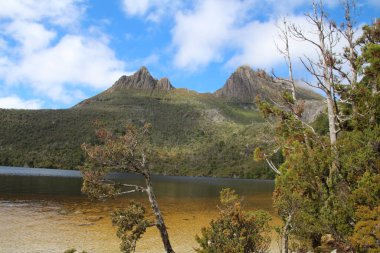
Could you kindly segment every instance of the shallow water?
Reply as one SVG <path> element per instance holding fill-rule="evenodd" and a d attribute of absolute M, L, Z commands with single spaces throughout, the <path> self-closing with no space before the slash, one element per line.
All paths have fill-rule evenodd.
<path fill-rule="evenodd" d="M 85 196 L 80 193 L 81 180 L 79 172 L 73 171 L 33 169 L 0 167 L 0 252 L 8 253 L 39 252 L 48 253 L 63 252 L 69 248 L 75 248 L 93 253 L 104 253 L 119 252 L 119 240 L 115 234 L 115 229 L 111 224 L 109 213 L 118 208 L 126 207 L 131 199 L 142 201 L 148 207 L 145 195 L 136 194 L 103 202 L 92 202 Z M 194 236 L 200 233 L 201 227 L 206 226 L 210 220 L 217 217 L 217 204 L 218 194 L 221 189 L 227 187 L 234 188 L 244 198 L 245 208 L 250 209 L 264 209 L 273 214 L 271 195 L 273 190 L 274 182 L 267 180 L 223 179 L 188 177 L 175 177 L 153 176 L 153 186 L 169 230 L 170 239 L 176 252 L 194 252 L 193 248 L 197 246 Z M 150 228 L 138 244 L 136 252 L 163 252 L 162 244 L 156 228 Z M 143 179 L 135 175 L 121 174 L 112 175 L 123 181 L 136 184 L 142 184 Z"/>

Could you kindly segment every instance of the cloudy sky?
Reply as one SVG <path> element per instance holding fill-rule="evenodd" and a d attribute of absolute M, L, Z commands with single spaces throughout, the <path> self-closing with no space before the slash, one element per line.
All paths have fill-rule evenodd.
<path fill-rule="evenodd" d="M 0 0 L 0 108 L 67 108 L 90 96 L 97 94 L 110 86 L 123 74 L 131 74 L 144 64 L 156 78 L 169 77 L 175 87 L 183 87 L 203 92 L 212 92 L 221 87 L 230 74 L 240 65 L 247 64 L 254 68 L 273 69 L 280 75 L 286 74 L 282 57 L 274 47 L 278 32 L 276 25 L 283 15 L 307 30 L 309 26 L 303 14 L 310 9 L 310 0 L 122 0 Z M 365 23 L 370 23 L 380 14 L 380 0 L 361 0 L 358 5 L 356 18 L 358 27 Z M 297 61 L 298 56 L 315 53 L 312 48 L 292 41 L 291 48 L 295 63 L 296 76 L 300 78 L 306 74 Z M 327 5 L 330 16 L 339 21 L 342 11 L 339 0 L 329 0 Z"/>

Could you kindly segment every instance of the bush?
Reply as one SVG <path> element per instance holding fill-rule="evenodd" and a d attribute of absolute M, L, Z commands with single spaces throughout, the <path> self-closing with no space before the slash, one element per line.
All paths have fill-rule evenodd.
<path fill-rule="evenodd" d="M 205 253 L 215 253 L 224 252 L 233 253 L 268 252 L 270 241 L 270 231 L 269 222 L 271 219 L 269 214 L 263 211 L 248 212 L 243 210 L 241 205 L 241 201 L 235 191 L 227 188 L 222 190 L 220 193 L 220 201 L 221 203 L 219 217 L 215 220 L 211 220 L 210 227 L 202 228 L 201 236 L 196 235 L 196 240 L 201 247 L 196 249 L 196 252 Z"/>

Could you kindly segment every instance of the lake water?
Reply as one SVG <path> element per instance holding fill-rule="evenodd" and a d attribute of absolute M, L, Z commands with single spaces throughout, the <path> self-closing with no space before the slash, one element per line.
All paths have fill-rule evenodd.
<path fill-rule="evenodd" d="M 0 253 L 27 253 L 63 253 L 66 249 L 73 248 L 84 250 L 90 253 L 108 253 L 119 252 L 119 241 L 110 220 L 110 214 L 114 209 L 126 207 L 131 199 L 143 202 L 149 208 L 146 195 L 139 193 L 126 196 L 104 202 L 91 201 L 80 192 L 82 181 L 78 171 L 5 167 L 0 167 Z M 274 215 L 274 211 L 272 207 L 272 193 L 275 182 L 268 180 L 232 179 L 187 177 L 153 176 L 153 186 L 166 222 L 173 247 L 176 252 L 194 252 L 193 248 L 197 246 L 194 236 L 200 233 L 201 227 L 207 226 L 211 219 L 216 218 L 218 213 L 217 205 L 219 192 L 222 188 L 233 188 L 243 197 L 246 209 L 263 209 Z M 162 244 L 156 228 L 150 228 L 138 244 L 136 252 L 163 252 Z M 116 174 L 112 176 L 124 182 L 143 185 L 143 178 L 136 175 L 126 174 Z"/>

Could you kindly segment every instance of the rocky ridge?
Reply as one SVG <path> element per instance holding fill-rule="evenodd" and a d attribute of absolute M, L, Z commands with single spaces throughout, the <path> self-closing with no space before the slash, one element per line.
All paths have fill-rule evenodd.
<path fill-rule="evenodd" d="M 240 67 L 228 78 L 223 87 L 211 94 L 216 97 L 237 102 L 250 103 L 254 102 L 256 97 L 269 101 L 281 101 L 282 92 L 289 89 L 288 85 L 270 76 L 263 70 L 255 70 L 245 65 Z M 146 67 L 141 67 L 137 72 L 129 76 L 124 75 L 117 80 L 108 90 L 92 98 L 86 99 L 74 107 L 81 107 L 92 103 L 97 100 L 102 101 L 103 94 L 117 94 L 129 93 L 128 91 L 134 90 L 147 91 L 151 94 L 154 92 L 169 92 L 172 90 L 176 90 L 168 78 L 165 77 L 158 80 L 152 76 Z M 304 118 L 308 121 L 312 121 L 318 115 L 323 111 L 324 106 L 320 95 L 304 88 L 298 87 L 296 91 L 298 99 L 304 100 L 305 108 Z"/>
<path fill-rule="evenodd" d="M 214 94 L 219 97 L 233 98 L 245 102 L 254 100 L 257 95 L 264 99 L 270 98 L 273 99 L 279 95 L 279 91 L 284 88 L 273 80 L 273 78 L 269 76 L 263 71 L 256 71 L 252 70 L 249 66 L 241 66 L 230 76 L 223 87 L 217 90 Z"/>
<path fill-rule="evenodd" d="M 242 102 L 253 102 L 258 95 L 262 99 L 278 101 L 280 99 L 282 92 L 289 89 L 287 85 L 275 79 L 262 70 L 255 71 L 248 66 L 244 65 L 236 69 L 227 80 L 224 86 L 213 93 L 217 97 L 236 100 Z M 151 92 L 156 91 L 168 91 L 176 89 L 171 83 L 169 79 L 165 77 L 158 80 L 152 76 L 146 67 L 142 67 L 132 75 L 128 76 L 124 75 L 117 80 L 105 93 L 111 93 L 117 91 L 125 91 L 129 89 L 146 90 Z M 297 91 L 299 99 L 314 100 L 319 100 L 320 96 L 311 91 L 307 91 L 306 89 L 298 88 Z"/>
<path fill-rule="evenodd" d="M 135 89 L 155 91 L 167 91 L 175 89 L 170 82 L 168 78 L 162 78 L 158 80 L 152 77 L 152 76 L 146 67 L 142 67 L 132 75 L 128 76 L 124 75 L 117 80 L 111 88 L 105 92 L 113 92 L 119 90 L 131 89 Z"/>

